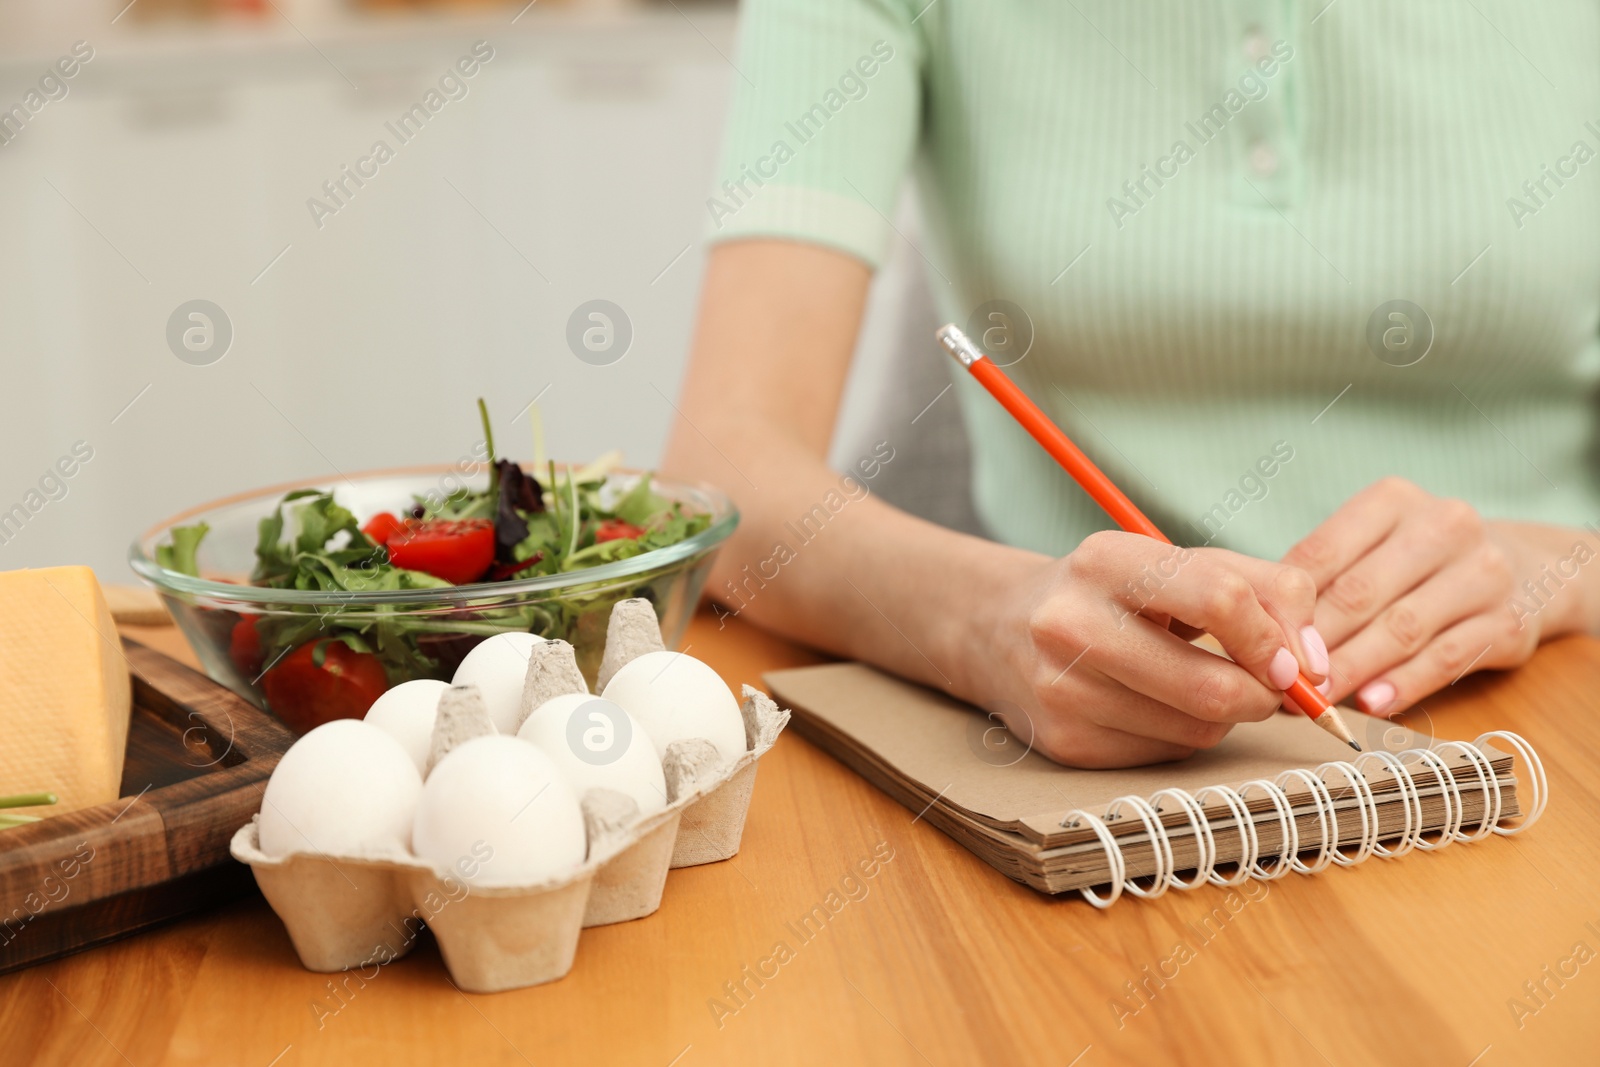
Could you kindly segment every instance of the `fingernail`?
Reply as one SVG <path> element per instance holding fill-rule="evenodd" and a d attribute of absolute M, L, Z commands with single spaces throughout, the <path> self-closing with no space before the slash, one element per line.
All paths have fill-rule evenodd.
<path fill-rule="evenodd" d="M 1329 658 L 1326 643 L 1314 625 L 1308 625 L 1299 630 L 1310 670 L 1314 673 L 1326 676 L 1329 672 Z"/>
<path fill-rule="evenodd" d="M 1394 686 L 1386 681 L 1377 681 L 1368 684 L 1359 690 L 1358 697 L 1364 708 L 1371 714 L 1379 714 L 1396 699 L 1397 692 Z"/>
<path fill-rule="evenodd" d="M 1294 681 L 1299 673 L 1297 661 L 1288 648 L 1283 647 L 1276 652 L 1268 668 L 1269 681 L 1277 690 L 1286 690 Z"/>
<path fill-rule="evenodd" d="M 1329 678 L 1315 688 L 1325 697 L 1331 696 L 1331 678 Z"/>

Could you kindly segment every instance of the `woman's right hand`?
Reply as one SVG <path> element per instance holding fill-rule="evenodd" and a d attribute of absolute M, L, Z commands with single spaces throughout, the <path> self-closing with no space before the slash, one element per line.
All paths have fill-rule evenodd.
<path fill-rule="evenodd" d="M 1183 549 L 1127 532 L 1100 532 L 1087 537 L 1073 553 L 1021 572 L 999 599 L 999 617 L 980 621 L 984 639 L 968 644 L 986 659 L 972 671 L 969 698 L 992 709 L 1014 735 L 1056 762 L 1084 768 L 1122 767 L 1179 759 L 1220 742 L 1235 723 L 1265 720 L 1282 704 L 1284 690 L 1302 668 L 1314 684 L 1326 681 L 1327 649 L 1312 625 L 1316 586 L 1306 571 L 1214 548 Z M 1214 636 L 1233 662 L 1189 643 L 1202 630 Z"/>
<path fill-rule="evenodd" d="M 813 514 L 843 483 L 826 462 L 871 277 L 860 259 L 820 246 L 772 238 L 718 244 L 708 258 L 700 325 L 662 475 L 721 484 L 734 498 L 744 518 L 718 557 L 709 589 L 743 619 L 843 657 L 861 660 L 999 712 L 1016 735 L 1059 762 L 1084 767 L 1126 766 L 1177 759 L 1220 741 L 1232 724 L 1269 716 L 1296 661 L 1319 681 L 1328 666 L 1300 632 L 1312 622 L 1314 587 L 1306 572 L 1214 549 L 1182 550 L 1135 534 L 1095 533 L 1063 560 L 957 533 L 898 511 L 870 491 L 831 511 L 824 534 L 796 541 L 795 516 Z M 1199 628 L 1213 633 L 1238 665 L 1186 642 Z M 767 563 L 777 544 L 791 550 L 776 577 Z M 855 488 L 875 488 L 865 465 Z"/>

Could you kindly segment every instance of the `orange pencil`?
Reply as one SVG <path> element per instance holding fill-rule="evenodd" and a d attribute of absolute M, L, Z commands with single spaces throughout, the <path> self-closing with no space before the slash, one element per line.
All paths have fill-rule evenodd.
<path fill-rule="evenodd" d="M 957 326 L 948 323 L 937 331 L 938 342 L 957 360 L 1078 483 L 1123 530 L 1140 534 L 1168 544 L 1173 544 L 1137 507 L 994 362 L 975 346 Z M 1313 722 L 1357 751 L 1362 751 L 1338 713 L 1301 672 L 1286 692 Z"/>

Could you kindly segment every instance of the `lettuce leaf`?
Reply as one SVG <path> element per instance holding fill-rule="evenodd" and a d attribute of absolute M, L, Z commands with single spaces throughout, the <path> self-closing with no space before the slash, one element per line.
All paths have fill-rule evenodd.
<path fill-rule="evenodd" d="M 198 547 L 210 530 L 209 524 L 202 522 L 195 525 L 176 527 L 171 531 L 171 543 L 157 546 L 155 550 L 156 563 L 163 568 L 195 577 L 199 575 L 197 556 Z"/>

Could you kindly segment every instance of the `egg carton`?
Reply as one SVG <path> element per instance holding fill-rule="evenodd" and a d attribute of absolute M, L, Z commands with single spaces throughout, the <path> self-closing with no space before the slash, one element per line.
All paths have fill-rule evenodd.
<path fill-rule="evenodd" d="M 263 895 L 284 923 L 304 967 L 316 972 L 378 967 L 405 955 L 416 943 L 422 924 L 432 930 L 452 978 L 461 989 L 484 994 L 539 984 L 563 977 L 572 967 L 581 929 L 642 918 L 659 909 L 669 869 L 721 861 L 738 853 L 759 759 L 774 745 L 790 716 L 761 691 L 745 685 L 741 704 L 748 751 L 730 766 L 720 768 L 704 758 L 709 741 L 674 742 L 663 761 L 670 801 L 663 810 L 626 824 L 617 815 L 637 811 L 631 800 L 607 789 L 592 789 L 581 799 L 588 842 L 586 861 L 570 874 L 523 887 L 473 887 L 454 870 L 440 870 L 417 857 L 305 854 L 271 857 L 259 849 L 259 814 L 234 834 L 231 855 L 250 866 Z"/>

